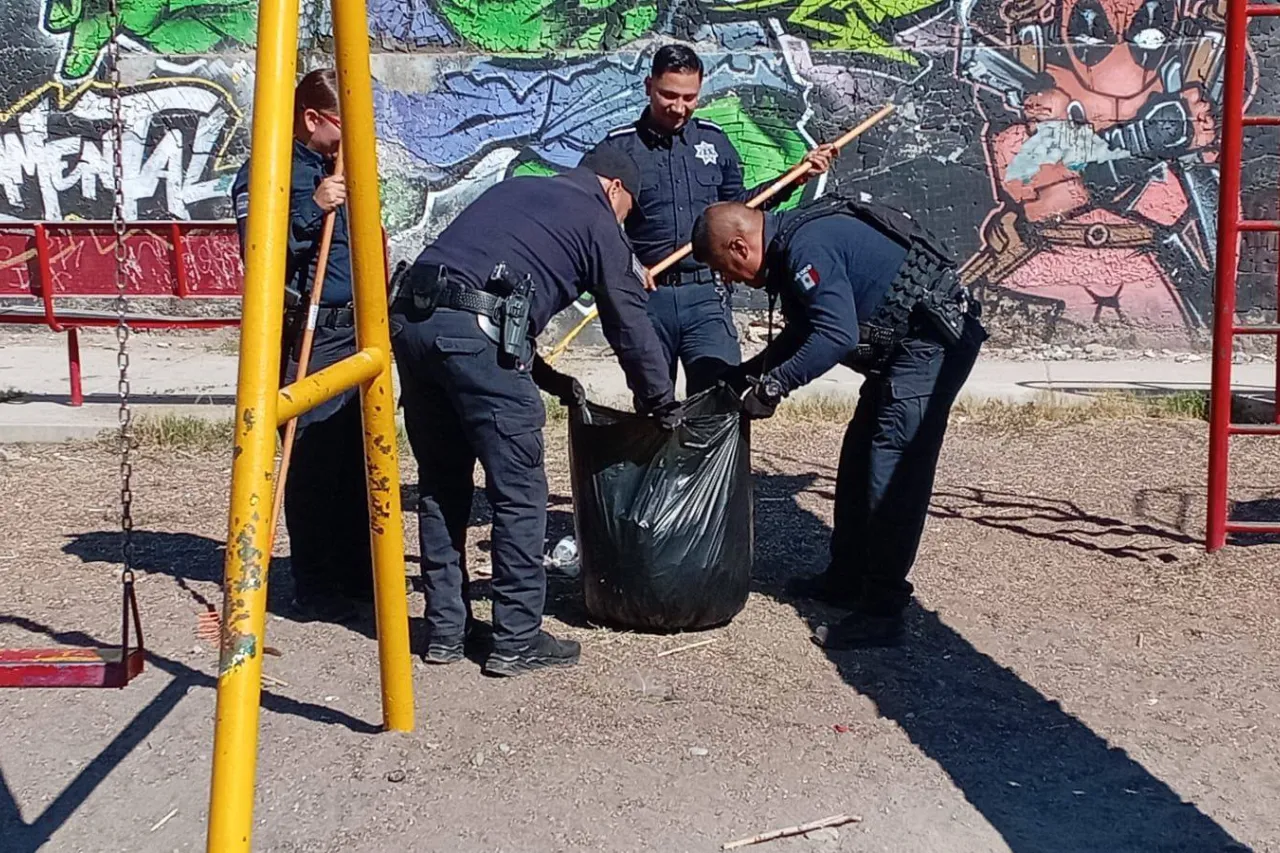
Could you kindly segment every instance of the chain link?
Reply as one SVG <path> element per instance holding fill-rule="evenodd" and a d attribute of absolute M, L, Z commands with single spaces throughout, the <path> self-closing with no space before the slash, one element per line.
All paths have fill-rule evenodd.
<path fill-rule="evenodd" d="M 115 241 L 115 272 L 117 321 L 116 325 L 119 405 L 118 418 L 119 422 L 120 490 L 122 540 L 122 580 L 127 584 L 133 583 L 133 559 L 134 555 L 131 482 L 132 470 L 131 453 L 133 442 L 129 396 L 130 391 L 128 375 L 129 362 L 128 343 L 130 332 L 127 319 L 127 262 L 123 157 L 124 129 L 119 37 L 122 22 L 120 0 L 110 0 L 109 19 L 111 23 L 111 36 L 108 46 L 110 69 L 110 97 L 112 120 L 113 221 Z"/>

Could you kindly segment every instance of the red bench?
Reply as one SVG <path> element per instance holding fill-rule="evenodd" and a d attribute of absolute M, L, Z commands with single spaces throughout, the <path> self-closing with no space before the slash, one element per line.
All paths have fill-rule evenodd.
<path fill-rule="evenodd" d="M 0 305 L 0 323 L 45 324 L 54 332 L 67 332 L 70 375 L 70 405 L 79 406 L 83 404 L 78 329 L 88 327 L 115 327 L 118 317 L 108 304 L 101 310 L 68 309 L 57 304 L 63 298 L 107 299 L 117 296 L 114 228 L 111 223 L 82 221 L 38 222 L 0 221 L 0 299 L 26 298 L 31 304 Z M 243 272 L 234 222 L 147 222 L 128 223 L 125 240 L 127 259 L 126 285 L 128 298 L 241 299 Z M 208 317 L 142 313 L 130 310 L 128 324 L 135 329 L 206 329 L 239 325 L 239 314 Z"/>

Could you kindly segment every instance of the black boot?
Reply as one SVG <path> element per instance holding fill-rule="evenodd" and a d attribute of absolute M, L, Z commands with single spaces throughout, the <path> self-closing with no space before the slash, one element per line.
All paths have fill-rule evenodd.
<path fill-rule="evenodd" d="M 896 647 L 903 643 L 905 633 L 902 615 L 878 616 L 855 613 L 830 626 L 822 625 L 815 629 L 811 639 L 815 644 L 827 649 L 840 650 L 880 647 Z"/>
<path fill-rule="evenodd" d="M 837 578 L 830 568 L 818 574 L 790 578 L 783 587 L 787 595 L 796 598 L 812 600 L 838 607 L 855 610 L 859 602 L 859 597 L 850 584 Z"/>
<path fill-rule="evenodd" d="M 481 653 L 487 653 L 491 649 L 493 640 L 492 628 L 488 623 L 477 621 L 468 621 L 464 638 L 436 639 L 429 640 L 426 651 L 422 655 L 423 661 L 429 664 L 444 665 L 455 663 L 463 659 L 468 649 Z"/>
<path fill-rule="evenodd" d="M 545 631 L 541 631 L 531 642 L 517 649 L 495 647 L 485 661 L 484 674 L 501 677 L 511 677 L 549 667 L 577 665 L 580 655 L 580 645 L 577 641 L 557 639 Z"/>

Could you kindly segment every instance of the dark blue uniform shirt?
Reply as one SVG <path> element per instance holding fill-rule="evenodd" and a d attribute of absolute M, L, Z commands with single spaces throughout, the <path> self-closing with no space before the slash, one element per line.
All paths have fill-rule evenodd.
<path fill-rule="evenodd" d="M 318 260 L 324 217 L 324 213 L 316 204 L 312 197 L 321 180 L 331 174 L 331 163 L 321 155 L 295 140 L 293 144 L 286 284 L 301 294 L 304 302 L 308 299 Z M 337 208 L 336 218 L 320 305 L 327 307 L 345 306 L 352 302 L 352 286 L 347 207 L 343 204 Z M 237 174 L 232 187 L 233 204 L 239 232 L 242 258 L 245 252 L 250 161 L 246 160 Z"/>
<path fill-rule="evenodd" d="M 907 247 L 853 215 L 837 213 L 802 224 L 784 244 L 779 232 L 798 211 L 779 214 L 765 213 L 766 290 L 778 295 L 787 326 L 760 358 L 786 394 L 820 377 L 839 363 L 854 367 L 852 358 L 859 341 L 858 324 L 873 315 L 906 257 Z"/>
<path fill-rule="evenodd" d="M 416 260 L 415 269 L 445 266 L 452 281 L 483 290 L 495 265 L 503 261 L 518 278 L 530 274 L 534 286 L 530 312 L 530 335 L 540 334 L 552 317 L 589 292 L 594 296 L 605 337 L 614 350 L 632 391 L 649 410 L 674 400 L 674 391 L 659 341 L 647 313 L 642 271 L 593 171 L 578 168 L 554 177 L 514 177 L 492 186 L 460 213 Z"/>
<path fill-rule="evenodd" d="M 641 172 L 641 193 L 623 226 L 640 260 L 648 268 L 689 242 L 694 222 L 710 204 L 722 201 L 747 201 L 765 187 L 744 189 L 741 163 L 737 152 L 721 128 L 713 122 L 697 118 L 691 120 L 675 134 L 666 134 L 652 127 L 647 109 L 636 122 L 613 130 L 596 146 L 616 148 L 630 154 Z M 703 271 L 710 271 L 688 255 L 674 269 L 684 273 Z M 768 201 L 766 208 L 781 203 L 790 194 L 783 192 Z"/>

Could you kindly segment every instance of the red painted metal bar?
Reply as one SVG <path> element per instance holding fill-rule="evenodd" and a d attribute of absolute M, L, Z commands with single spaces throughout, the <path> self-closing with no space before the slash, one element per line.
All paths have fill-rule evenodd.
<path fill-rule="evenodd" d="M 75 326 L 70 326 L 67 330 L 70 388 L 70 406 L 78 407 L 83 405 L 82 373 L 79 340 L 79 329 Z"/>
<path fill-rule="evenodd" d="M 1237 223 L 1237 227 L 1240 232 L 1273 232 L 1280 231 L 1280 220 L 1241 220 Z"/>
<path fill-rule="evenodd" d="M 1280 4 L 1268 4 L 1250 3 L 1243 9 L 1248 16 L 1280 16 Z"/>
<path fill-rule="evenodd" d="M 1249 325 L 1242 325 L 1233 327 L 1233 334 L 1240 335 L 1280 335 L 1280 325 L 1272 324 L 1253 324 Z"/>
<path fill-rule="evenodd" d="M 1234 435 L 1280 435 L 1280 424 L 1272 423 L 1270 424 L 1231 424 L 1229 427 L 1229 434 Z"/>
<path fill-rule="evenodd" d="M 1228 503 L 1227 483 L 1228 477 L 1231 407 L 1231 386 L 1240 228 L 1240 202 L 1248 12 L 1248 0 L 1227 0 L 1225 73 L 1220 156 L 1220 183 L 1218 221 L 1217 266 L 1215 274 L 1208 473 L 1208 491 L 1205 547 L 1210 553 L 1221 549 L 1226 543 Z"/>
<path fill-rule="evenodd" d="M 190 294 L 183 240 L 182 226 L 174 221 L 170 226 L 170 234 L 173 247 L 173 270 L 175 278 L 176 294 L 179 298 L 187 298 Z"/>
<path fill-rule="evenodd" d="M 1280 126 L 1280 116 L 1245 116 L 1243 120 L 1243 127 L 1272 126 Z"/>
<path fill-rule="evenodd" d="M 59 332 L 64 331 L 63 327 L 59 324 L 56 318 L 53 297 L 53 280 L 47 231 L 44 224 L 40 223 L 34 226 L 34 239 L 36 251 L 37 268 L 39 272 L 40 284 L 40 292 L 46 321 L 52 331 Z"/>

